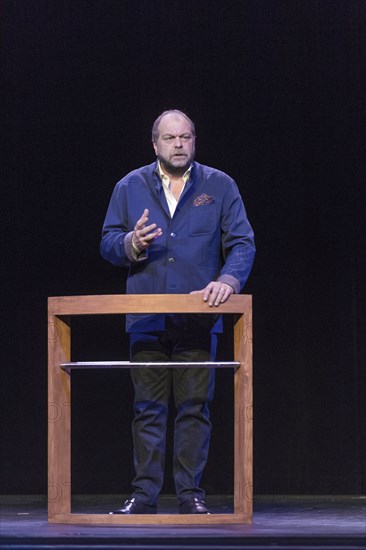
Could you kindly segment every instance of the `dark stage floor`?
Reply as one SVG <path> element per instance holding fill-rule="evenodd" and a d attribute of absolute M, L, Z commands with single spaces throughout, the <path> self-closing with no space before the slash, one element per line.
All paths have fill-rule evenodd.
<path fill-rule="evenodd" d="M 320 548 L 341 549 L 366 548 L 366 497 L 354 496 L 256 496 L 254 506 L 254 519 L 252 525 L 176 526 L 149 526 L 145 527 L 123 526 L 92 526 L 51 524 L 47 522 L 46 497 L 42 495 L 6 495 L 1 497 L 1 548 L 22 549 L 74 548 L 81 549 L 122 549 L 147 550 L 167 549 L 181 550 L 197 548 L 203 549 L 227 550 L 240 548 L 267 549 L 297 548 L 316 549 Z M 100 495 L 78 496 L 73 499 L 73 511 L 106 513 L 122 503 L 124 497 Z M 207 501 L 213 513 L 227 513 L 231 511 L 231 499 L 223 496 L 208 496 Z M 159 510 L 165 513 L 176 513 L 175 497 L 166 496 L 161 498 Z"/>

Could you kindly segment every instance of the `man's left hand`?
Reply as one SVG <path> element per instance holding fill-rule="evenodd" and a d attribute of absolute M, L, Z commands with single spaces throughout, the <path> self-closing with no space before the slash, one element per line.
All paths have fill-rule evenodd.
<path fill-rule="evenodd" d="M 203 294 L 203 300 L 211 307 L 215 305 L 217 307 L 222 303 L 226 302 L 229 297 L 233 292 L 233 288 L 229 285 L 225 283 L 217 281 L 211 281 L 203 290 L 193 291 L 189 294 Z"/>

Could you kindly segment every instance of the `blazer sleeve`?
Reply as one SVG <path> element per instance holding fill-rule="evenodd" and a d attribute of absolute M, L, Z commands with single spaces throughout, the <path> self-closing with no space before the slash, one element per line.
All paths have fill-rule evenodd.
<path fill-rule="evenodd" d="M 254 232 L 249 222 L 245 208 L 236 183 L 230 178 L 227 192 L 224 197 L 221 224 L 222 237 L 221 238 L 224 261 L 218 280 L 226 282 L 232 286 L 235 293 L 239 293 L 244 286 L 249 276 L 254 261 L 255 251 Z"/>
<path fill-rule="evenodd" d="M 112 194 L 103 226 L 100 250 L 102 257 L 114 265 L 121 267 L 128 267 L 133 264 L 146 260 L 148 255 L 147 251 L 137 255 L 132 247 L 132 236 L 133 230 L 129 230 L 128 223 L 127 201 L 125 196 L 126 190 L 122 179 L 115 187 Z"/>

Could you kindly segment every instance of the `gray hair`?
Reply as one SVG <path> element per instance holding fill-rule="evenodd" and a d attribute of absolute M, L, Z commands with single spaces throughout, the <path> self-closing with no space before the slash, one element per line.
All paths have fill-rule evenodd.
<path fill-rule="evenodd" d="M 192 135 L 195 137 L 195 126 L 192 120 L 183 112 L 179 110 L 175 109 L 171 109 L 165 111 L 159 115 L 157 119 L 155 121 L 152 128 L 152 142 L 155 144 L 159 136 L 159 126 L 162 119 L 165 116 L 172 113 L 177 114 L 182 116 L 190 123 Z"/>

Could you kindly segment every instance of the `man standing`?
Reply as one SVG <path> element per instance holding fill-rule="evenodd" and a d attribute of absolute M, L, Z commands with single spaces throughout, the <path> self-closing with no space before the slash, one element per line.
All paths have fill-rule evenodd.
<path fill-rule="evenodd" d="M 195 162 L 195 126 L 185 113 L 176 110 L 162 112 L 153 125 L 152 141 L 158 161 L 129 173 L 115 186 L 104 223 L 101 251 L 103 257 L 115 265 L 128 268 L 127 294 L 201 293 L 208 307 L 218 307 L 233 293 L 239 293 L 248 278 L 255 255 L 254 237 L 236 184 L 227 174 Z M 116 513 L 123 514 L 157 513 L 157 501 L 163 482 L 166 431 L 169 397 L 172 389 L 177 412 L 174 429 L 174 478 L 180 513 L 209 514 L 200 480 L 207 461 L 211 429 L 208 404 L 213 397 L 214 383 L 214 369 L 189 368 L 131 368 L 131 375 L 135 391 L 133 431 L 135 476 L 132 495 Z M 214 360 L 214 333 L 220 331 L 220 315 L 127 315 L 126 326 L 130 336 L 131 362 L 201 362 Z"/>

